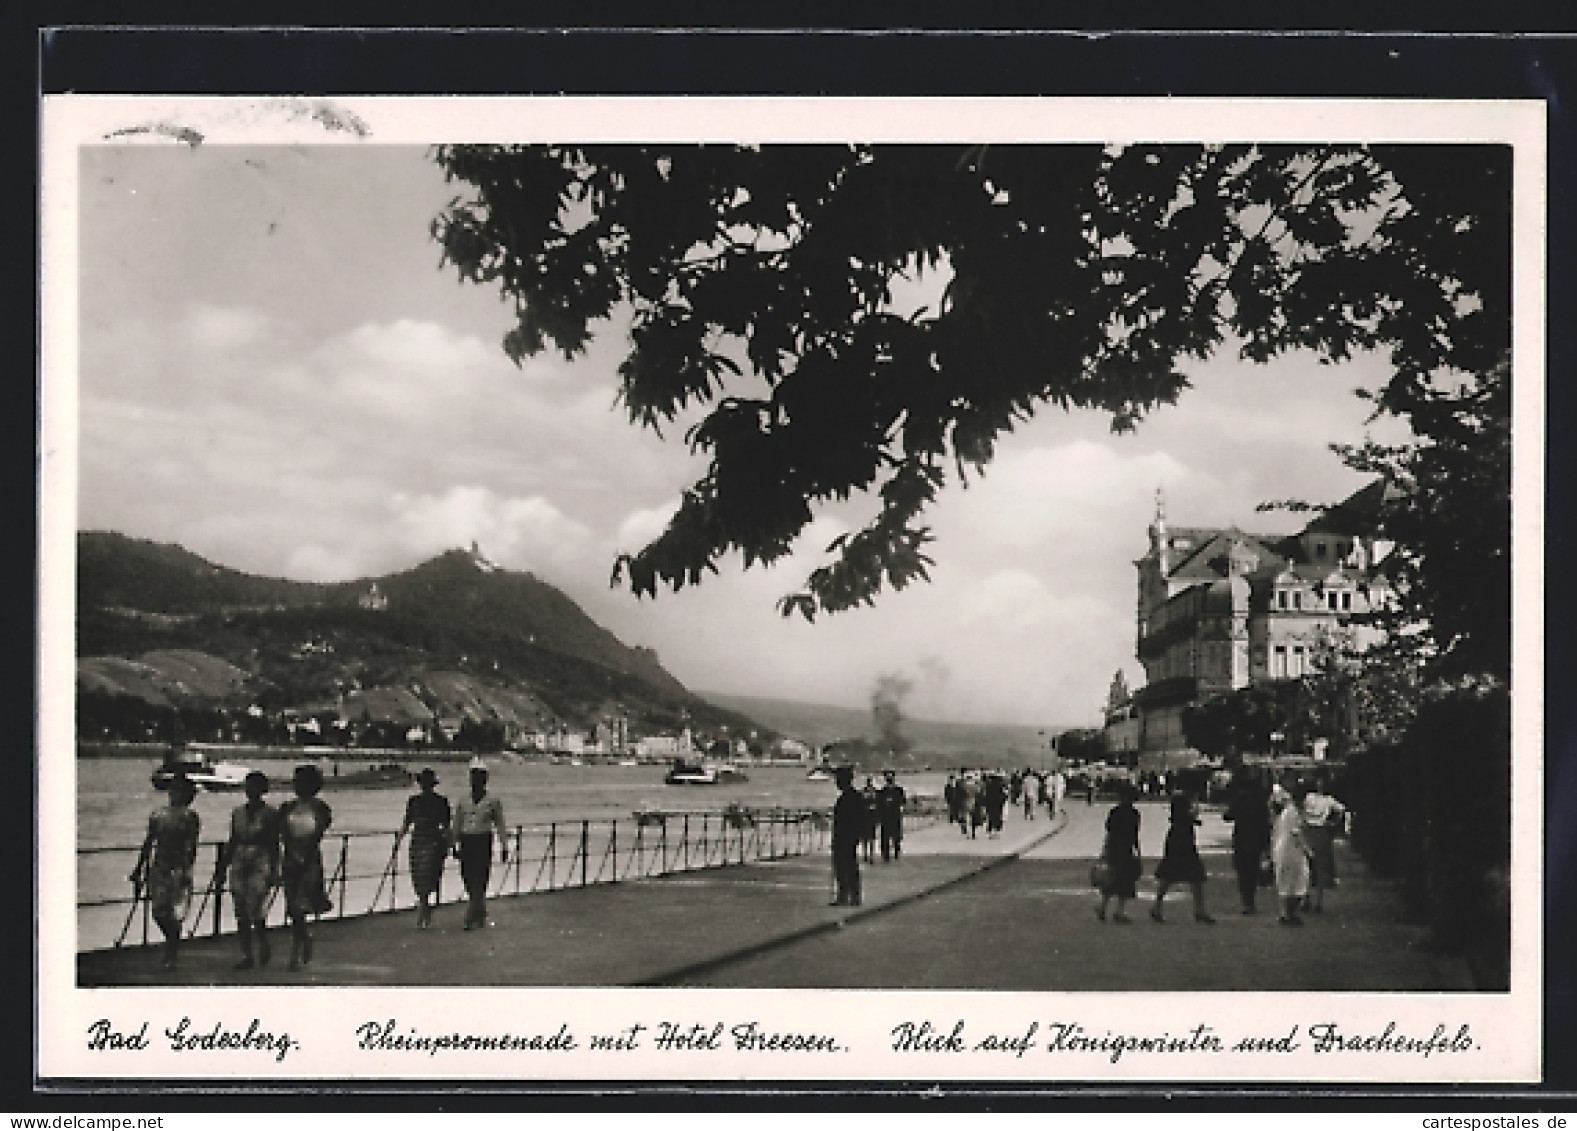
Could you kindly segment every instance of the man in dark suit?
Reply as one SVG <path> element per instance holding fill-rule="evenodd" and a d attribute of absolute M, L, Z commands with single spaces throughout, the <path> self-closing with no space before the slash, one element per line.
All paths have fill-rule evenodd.
<path fill-rule="evenodd" d="M 885 770 L 885 783 L 877 793 L 877 810 L 880 833 L 880 848 L 883 861 L 895 860 L 900 856 L 903 830 L 903 816 L 906 798 L 905 791 L 895 782 L 895 770 Z"/>
<path fill-rule="evenodd" d="M 833 869 L 836 882 L 836 896 L 832 905 L 860 906 L 861 901 L 861 887 L 858 851 L 866 826 L 868 809 L 865 798 L 854 786 L 853 767 L 841 766 L 835 770 L 835 779 L 840 792 L 833 810 L 831 851 Z"/>

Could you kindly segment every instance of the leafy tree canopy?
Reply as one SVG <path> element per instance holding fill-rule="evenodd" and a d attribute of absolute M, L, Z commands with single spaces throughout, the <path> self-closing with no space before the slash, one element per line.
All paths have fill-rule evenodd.
<path fill-rule="evenodd" d="M 439 147 L 435 158 L 451 180 L 468 186 L 433 223 L 445 260 L 465 280 L 499 288 L 516 313 L 502 346 L 517 363 L 552 346 L 569 357 L 583 351 L 598 321 L 628 314 L 631 327 L 619 393 L 633 423 L 659 430 L 690 408 L 704 412 L 687 441 L 710 462 L 660 537 L 613 568 L 639 595 L 696 583 L 736 551 L 747 566 L 783 557 L 823 503 L 872 493 L 879 505 L 867 526 L 829 546 L 837 556 L 779 604 L 784 614 L 843 611 L 927 576 L 929 531 L 920 519 L 950 476 L 984 469 L 1001 437 L 1045 405 L 1103 410 L 1121 432 L 1188 386 L 1178 363 L 1207 357 L 1229 342 L 1253 361 L 1304 348 L 1332 362 L 1366 349 L 1387 352 L 1394 371 L 1378 407 L 1409 413 L 1442 371 L 1486 372 L 1508 347 L 1510 150 L 1467 146 L 629 146 Z M 894 287 L 930 273 L 945 282 L 937 308 L 908 314 L 893 302 Z"/>
<path fill-rule="evenodd" d="M 1381 477 L 1394 488 L 1382 504 L 1378 527 L 1396 548 L 1379 566 L 1397 600 L 1380 615 L 1390 650 L 1407 653 L 1426 678 L 1448 681 L 1483 679 L 1504 684 L 1511 674 L 1512 579 L 1511 566 L 1511 374 L 1506 360 L 1482 373 L 1472 374 L 1456 386 L 1420 394 L 1409 416 L 1417 442 L 1398 446 L 1371 444 L 1337 448 L 1350 467 Z"/>

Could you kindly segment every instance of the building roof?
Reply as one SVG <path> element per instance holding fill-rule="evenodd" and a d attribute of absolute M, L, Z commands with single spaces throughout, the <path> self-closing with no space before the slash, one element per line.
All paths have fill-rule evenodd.
<path fill-rule="evenodd" d="M 1389 480 L 1377 479 L 1341 502 L 1325 510 L 1305 527 L 1302 533 L 1358 534 L 1371 532 L 1375 529 L 1384 505 L 1402 497 L 1405 493 Z"/>

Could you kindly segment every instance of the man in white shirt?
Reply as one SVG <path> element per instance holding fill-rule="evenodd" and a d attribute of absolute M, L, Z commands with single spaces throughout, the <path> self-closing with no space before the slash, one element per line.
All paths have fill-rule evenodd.
<path fill-rule="evenodd" d="M 464 925 L 465 931 L 487 927 L 486 894 L 490 875 L 494 830 L 498 834 L 500 845 L 500 862 L 508 862 L 507 832 L 501 803 L 486 793 L 488 771 L 485 763 L 479 756 L 470 763 L 470 796 L 460 800 L 456 807 L 453 826 L 456 838 L 455 855 L 460 862 L 460 871 L 469 899 Z"/>

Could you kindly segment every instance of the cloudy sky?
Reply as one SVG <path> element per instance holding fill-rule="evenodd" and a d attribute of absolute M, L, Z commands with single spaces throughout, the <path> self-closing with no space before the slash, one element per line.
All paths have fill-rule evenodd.
<path fill-rule="evenodd" d="M 1374 360 L 1334 369 L 1296 356 L 1265 367 L 1218 360 L 1190 372 L 1196 387 L 1127 436 L 1112 436 L 1104 416 L 1048 412 L 1006 440 L 984 479 L 951 488 L 934 510 L 933 582 L 811 625 L 777 615 L 775 599 L 799 588 L 833 536 L 860 523 L 870 507 L 853 505 L 819 517 L 792 558 L 769 570 L 729 567 L 697 589 L 641 601 L 608 584 L 613 558 L 657 533 L 681 490 L 701 469 L 680 443 L 632 429 L 613 401 L 623 329 L 612 325 L 573 365 L 547 355 L 516 369 L 498 347 L 510 313 L 494 292 L 463 285 L 441 266 L 427 225 L 454 193 L 422 147 L 127 144 L 84 149 L 80 167 L 80 527 L 178 543 L 214 561 L 251 572 L 307 580 L 341 580 L 398 571 L 473 539 L 491 559 L 555 583 L 627 643 L 649 645 L 690 688 L 865 706 L 878 676 L 900 672 L 916 682 L 907 710 L 920 717 L 1042 724 L 1094 722 L 1114 671 L 1143 683 L 1133 654 L 1134 571 L 1160 486 L 1173 523 L 1291 531 L 1295 516 L 1254 513 L 1258 502 L 1292 496 L 1331 502 L 1362 484 L 1329 453 L 1328 443 L 1362 439 L 1367 409 L 1351 392 L 1384 376 Z"/>

